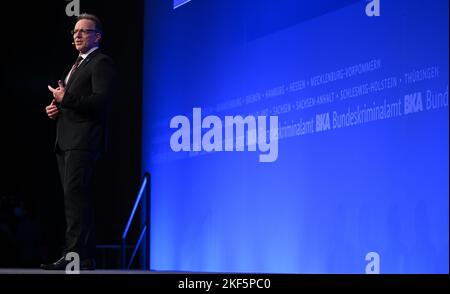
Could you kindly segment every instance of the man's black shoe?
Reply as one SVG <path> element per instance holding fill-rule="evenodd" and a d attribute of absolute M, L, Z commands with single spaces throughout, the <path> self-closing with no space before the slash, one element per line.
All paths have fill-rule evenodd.
<path fill-rule="evenodd" d="M 70 260 L 65 260 L 65 256 L 64 256 L 60 258 L 60 259 L 53 263 L 49 264 L 42 264 L 41 263 L 40 268 L 46 270 L 66 270 L 67 265 L 72 261 Z M 85 259 L 80 262 L 80 270 L 95 270 L 96 266 L 96 263 L 94 259 Z M 73 268 L 72 265 L 69 270 Z"/>
<path fill-rule="evenodd" d="M 95 270 L 96 266 L 96 263 L 94 259 L 84 259 L 86 260 L 82 260 L 80 266 L 80 270 Z"/>
<path fill-rule="evenodd" d="M 48 270 L 65 270 L 67 265 L 68 264 L 72 261 L 68 260 L 65 260 L 65 256 L 64 256 L 60 258 L 60 259 L 53 263 L 49 264 L 41 264 L 40 267 L 41 269 Z"/>

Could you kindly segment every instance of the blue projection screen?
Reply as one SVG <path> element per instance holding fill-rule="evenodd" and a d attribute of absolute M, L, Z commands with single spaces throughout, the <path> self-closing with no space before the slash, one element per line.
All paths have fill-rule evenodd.
<path fill-rule="evenodd" d="M 366 273 L 372 251 L 377 257 L 380 273 L 449 273 L 449 129 L 448 88 L 449 20 L 447 0 L 426 1 L 250 0 L 194 0 L 174 10 L 174 1 L 146 1 L 145 14 L 144 88 L 142 116 L 142 169 L 152 174 L 151 226 L 151 268 L 157 270 L 215 272 L 305 273 Z M 203 136 L 221 123 L 212 139 L 221 146 L 226 117 L 262 117 L 277 116 L 277 157 L 271 162 L 260 162 L 261 150 L 252 151 L 247 139 L 244 150 L 227 151 L 195 149 L 195 136 Z M 173 151 L 170 141 L 182 124 L 171 125 L 171 119 L 184 115 L 191 136 L 185 143 L 191 151 Z M 216 117 L 216 123 L 194 131 L 196 114 Z"/>

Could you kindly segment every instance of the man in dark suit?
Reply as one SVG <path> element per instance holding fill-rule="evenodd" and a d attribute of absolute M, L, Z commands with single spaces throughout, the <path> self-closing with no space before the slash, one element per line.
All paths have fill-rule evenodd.
<path fill-rule="evenodd" d="M 64 193 L 64 200 L 66 224 L 65 247 L 62 258 L 53 263 L 40 266 L 41 268 L 51 270 L 64 270 L 71 260 L 66 260 L 66 256 L 70 251 L 78 254 L 80 258 L 80 269 L 95 269 L 94 253 L 95 247 L 93 232 L 93 202 L 91 190 L 91 183 L 94 166 L 105 147 L 106 141 L 106 132 L 107 112 L 114 90 L 116 71 L 112 60 L 98 50 L 102 36 L 102 25 L 96 16 L 88 14 L 83 14 L 78 17 L 72 33 L 75 47 L 79 53 L 77 60 L 64 74 L 62 80 L 58 81 L 58 88 L 48 87 L 54 98 L 50 105 L 45 108 L 49 118 L 57 121 L 57 131 L 55 149 L 60 177 Z"/>

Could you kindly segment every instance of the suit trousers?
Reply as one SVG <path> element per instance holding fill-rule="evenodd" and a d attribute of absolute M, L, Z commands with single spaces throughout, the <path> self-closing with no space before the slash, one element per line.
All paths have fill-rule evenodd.
<path fill-rule="evenodd" d="M 92 188 L 92 178 L 95 165 L 99 157 L 99 152 L 88 150 L 71 150 L 63 151 L 57 148 L 56 153 L 58 168 L 64 194 L 64 204 L 66 224 L 65 241 L 65 246 L 63 254 L 70 252 L 77 252 L 80 256 L 81 260 L 95 257 L 94 222 L 94 216 Z"/>

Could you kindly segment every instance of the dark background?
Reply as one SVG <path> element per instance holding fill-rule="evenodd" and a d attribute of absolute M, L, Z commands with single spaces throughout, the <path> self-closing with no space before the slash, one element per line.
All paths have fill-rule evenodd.
<path fill-rule="evenodd" d="M 52 261 L 60 255 L 64 237 L 64 217 L 62 191 L 57 172 L 56 160 L 53 151 L 55 136 L 55 122 L 47 118 L 44 107 L 53 99 L 46 85 L 55 86 L 65 68 L 72 65 L 78 54 L 71 43 L 72 39 L 69 32 L 75 24 L 75 17 L 67 17 L 65 7 L 70 2 L 63 0 L 56 1 L 18 1 L 2 4 L 1 97 L 2 104 L 1 131 L 0 222 L 0 267 L 36 267 L 41 262 Z M 96 172 L 94 187 L 95 192 L 97 244 L 120 244 L 120 238 L 137 193 L 140 180 L 140 137 L 142 70 L 143 1 L 105 1 L 80 0 L 80 11 L 97 15 L 102 21 L 104 28 L 102 51 L 113 58 L 118 68 L 121 78 L 120 88 L 112 105 L 112 117 L 108 151 L 100 161 Z"/>

